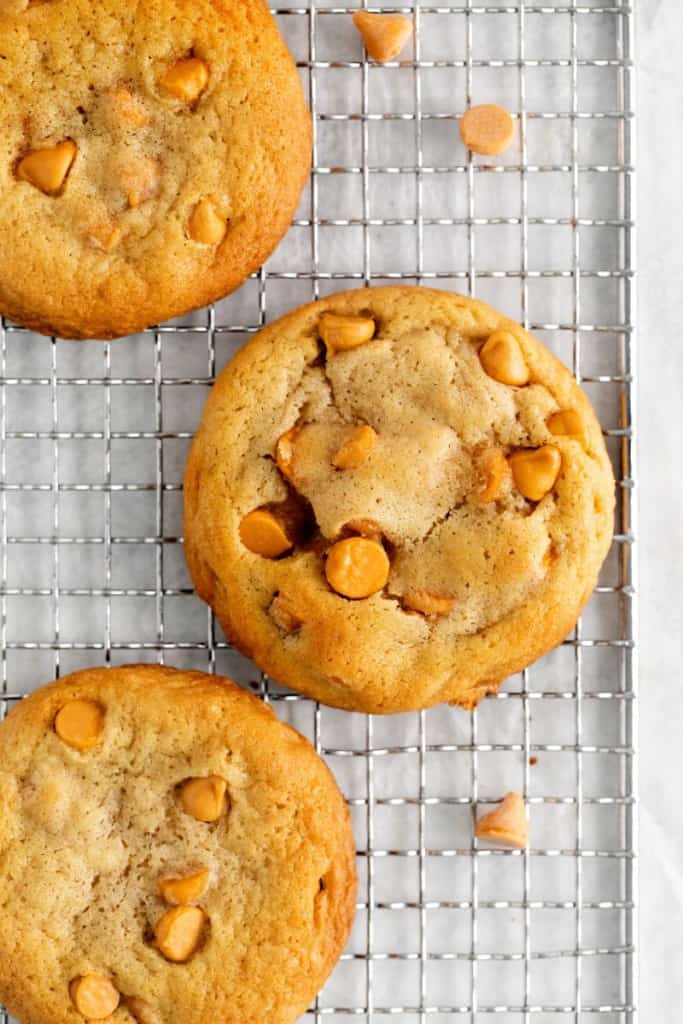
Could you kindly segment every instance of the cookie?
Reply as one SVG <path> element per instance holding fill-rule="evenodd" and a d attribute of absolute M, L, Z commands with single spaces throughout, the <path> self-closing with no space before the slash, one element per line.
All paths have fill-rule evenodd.
<path fill-rule="evenodd" d="M 515 323 L 478 301 L 426 288 L 390 287 L 340 293 L 291 313 L 253 338 L 234 358 L 215 383 L 191 450 L 185 478 L 185 551 L 197 592 L 213 607 L 228 637 L 276 680 L 327 704 L 375 713 L 408 711 L 448 701 L 468 707 L 562 640 L 572 628 L 596 581 L 613 532 L 614 481 L 598 422 L 572 375 L 543 345 Z"/>
<path fill-rule="evenodd" d="M 288 227 L 310 169 L 311 125 L 297 71 L 264 0 L 148 0 L 143 4 L 117 0 L 0 0 L 0 236 L 0 312 L 35 330 L 70 338 L 111 337 L 129 334 L 210 303 L 238 287 L 268 257 Z"/>
<path fill-rule="evenodd" d="M 292 1024 L 304 1011 L 337 960 L 350 929 L 355 903 L 354 849 L 347 807 L 330 773 L 307 740 L 279 721 L 268 707 L 227 680 L 200 673 L 137 665 L 81 671 L 38 691 L 19 704 L 0 726 L 0 893 L 4 922 L 0 934 L 0 998 L 20 1021 L 43 1024 L 109 1019 L 118 1024 L 243 1024 L 247 1021 Z"/>

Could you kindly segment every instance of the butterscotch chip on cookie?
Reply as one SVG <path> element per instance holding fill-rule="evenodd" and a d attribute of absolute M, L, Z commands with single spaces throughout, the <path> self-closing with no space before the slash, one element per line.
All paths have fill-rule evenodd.
<path fill-rule="evenodd" d="M 189 458 L 185 481 L 185 549 L 196 589 L 213 606 L 228 636 L 275 679 L 324 702 L 354 710 L 398 712 L 450 701 L 470 707 L 507 677 L 533 661 L 568 635 L 594 586 L 613 531 L 614 480 L 598 422 L 572 375 L 538 340 L 488 306 L 456 295 L 422 288 L 398 287 L 347 292 L 299 309 L 261 332 L 233 359 L 214 386 Z M 297 502 L 304 528 L 282 539 L 277 510 Z M 276 518 L 269 534 L 281 539 L 272 545 L 252 543 L 252 524 L 265 510 Z"/>
<path fill-rule="evenodd" d="M 0 2 L 0 313 L 41 332 L 70 337 L 112 337 L 129 334 L 212 302 L 236 288 L 268 257 L 288 227 L 310 169 L 311 125 L 296 67 L 263 0 L 147 0 L 142 4 L 118 0 L 5 0 Z"/>
<path fill-rule="evenodd" d="M 123 1024 L 242 1024 L 246 1021 L 292 1024 L 304 1011 L 337 960 L 349 932 L 355 906 L 354 846 L 347 807 L 330 773 L 307 740 L 279 721 L 268 707 L 226 679 L 151 665 L 82 671 L 38 691 L 17 706 L 0 726 L 0 897 L 4 912 L 0 935 L 0 1001 L 24 1024 L 49 1024 L 108 1019 Z"/>

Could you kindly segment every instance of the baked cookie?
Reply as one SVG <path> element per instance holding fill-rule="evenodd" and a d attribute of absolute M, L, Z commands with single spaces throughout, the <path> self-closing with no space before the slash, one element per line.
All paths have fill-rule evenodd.
<path fill-rule="evenodd" d="M 471 708 L 506 677 L 529 664 L 568 635 L 594 586 L 613 531 L 614 483 L 600 428 L 587 400 L 566 368 L 526 331 L 486 305 L 451 293 L 412 287 L 388 287 L 337 294 L 291 313 L 255 336 L 234 358 L 215 383 L 191 450 L 185 478 L 185 552 L 197 591 L 214 609 L 228 637 L 275 679 L 320 701 L 344 708 L 378 713 L 406 711 L 449 701 Z"/>
<path fill-rule="evenodd" d="M 233 290 L 268 257 L 288 227 L 310 169 L 311 125 L 297 71 L 264 0 L 98 0 L 0 0 L 0 302 L 0 312 L 38 331 L 69 337 L 112 337 L 132 333 L 211 302 Z"/>
<path fill-rule="evenodd" d="M 79 672 L 34 693 L 15 708 L 0 726 L 0 898 L 4 912 L 0 935 L 0 998 L 21 1021 L 44 1024 L 110 1019 L 118 1024 L 240 1024 L 263 1021 L 290 1024 L 304 1011 L 337 960 L 349 932 L 355 905 L 354 848 L 347 807 L 329 771 L 303 736 L 279 722 L 268 707 L 227 680 L 198 673 L 137 665 Z"/>

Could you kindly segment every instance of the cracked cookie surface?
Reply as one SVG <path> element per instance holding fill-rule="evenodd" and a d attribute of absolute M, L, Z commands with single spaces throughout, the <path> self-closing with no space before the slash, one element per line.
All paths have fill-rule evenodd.
<path fill-rule="evenodd" d="M 613 532 L 614 480 L 599 426 L 586 398 L 567 369 L 526 331 L 482 303 L 433 289 L 389 287 L 338 294 L 298 310 L 265 329 L 236 355 L 214 386 L 190 454 L 185 481 L 185 548 L 197 592 L 213 606 L 228 636 L 275 679 L 328 704 L 379 713 L 409 710 L 449 700 L 468 706 L 566 637 L 594 587 Z"/>
<path fill-rule="evenodd" d="M 0 999 L 19 1020 L 39 1024 L 109 1019 L 118 1024 L 244 1024 L 245 1020 L 292 1024 L 306 1008 L 338 958 L 349 931 L 355 907 L 354 847 L 347 807 L 328 769 L 305 738 L 278 720 L 266 705 L 223 678 L 153 666 L 137 666 L 82 671 L 38 691 L 16 706 L 0 727 L 0 897 L 5 921 L 0 934 Z"/>
<path fill-rule="evenodd" d="M 311 125 L 296 67 L 263 0 L 152 0 L 132 4 L 121 0 L 48 0 L 0 5 L 0 235 L 0 312 L 35 329 L 68 337 L 110 337 L 129 334 L 215 300 L 235 288 L 264 261 L 287 230 L 310 168 Z"/>

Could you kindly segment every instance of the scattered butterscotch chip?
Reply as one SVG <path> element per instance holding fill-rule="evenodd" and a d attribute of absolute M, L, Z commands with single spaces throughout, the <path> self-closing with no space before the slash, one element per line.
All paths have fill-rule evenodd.
<path fill-rule="evenodd" d="M 389 559 L 382 545 L 376 541 L 361 537 L 351 537 L 336 543 L 330 548 L 325 565 L 325 573 L 330 586 L 338 593 L 348 598 L 359 599 L 368 597 L 382 589 L 387 582 L 390 566 Z"/>
<path fill-rule="evenodd" d="M 276 463 L 282 474 L 289 480 L 293 482 L 293 474 L 294 446 L 298 435 L 301 429 L 299 426 L 295 425 L 279 437 L 276 443 L 275 452 Z"/>
<path fill-rule="evenodd" d="M 503 452 L 500 448 L 490 448 L 481 453 L 478 460 L 478 467 L 482 480 L 481 489 L 473 495 L 477 502 L 486 503 L 494 501 L 499 497 L 504 479 L 509 471 L 508 463 Z"/>
<path fill-rule="evenodd" d="M 81 751 L 92 749 L 100 743 L 104 727 L 104 719 L 105 715 L 103 707 L 96 702 L 83 699 L 75 699 L 66 703 L 57 713 L 54 720 L 54 727 L 57 734 L 68 746 Z"/>
<path fill-rule="evenodd" d="M 104 252 L 111 252 L 119 242 L 121 238 L 121 227 L 112 221 L 100 221 L 90 226 L 86 233 L 86 237 L 90 245 L 97 249 Z"/>
<path fill-rule="evenodd" d="M 530 374 L 519 343 L 511 332 L 503 330 L 498 330 L 492 333 L 479 351 L 479 357 L 483 368 L 487 375 L 501 383 L 513 386 L 523 386 L 529 382 Z"/>
<path fill-rule="evenodd" d="M 584 433 L 583 421 L 579 413 L 572 409 L 566 409 L 555 413 L 550 416 L 547 421 L 548 430 L 554 435 L 564 435 L 578 437 L 582 437 Z"/>
<path fill-rule="evenodd" d="M 208 918 L 204 911 L 198 907 L 192 906 L 179 906 L 173 908 L 165 913 L 158 923 L 155 930 L 155 938 L 157 947 L 168 960 L 178 963 L 186 962 L 198 948 Z"/>
<path fill-rule="evenodd" d="M 144 157 L 135 160 L 119 169 L 119 177 L 122 188 L 127 194 L 129 208 L 135 208 L 154 196 L 159 188 L 161 177 L 161 165 L 157 159 L 149 157 Z"/>
<path fill-rule="evenodd" d="M 289 535 L 285 526 L 274 514 L 267 509 L 255 509 L 241 520 L 239 531 L 241 540 L 245 547 L 253 553 L 269 558 L 275 558 L 289 551 L 293 547 L 294 541 Z"/>
<path fill-rule="evenodd" d="M 376 326 L 374 319 L 370 317 L 346 315 L 325 312 L 320 316 L 319 329 L 320 336 L 325 344 L 328 357 L 332 357 L 338 352 L 355 348 L 370 341 L 374 337 Z"/>
<path fill-rule="evenodd" d="M 534 766 L 539 763 L 538 762 L 538 757 L 534 755 L 533 755 L 529 757 L 529 764 L 530 766 Z"/>
<path fill-rule="evenodd" d="M 133 94 L 126 86 L 117 86 L 110 90 L 104 99 L 104 107 L 107 119 L 114 125 L 121 125 L 141 129 L 149 123 L 149 113 L 140 97 Z"/>
<path fill-rule="evenodd" d="M 77 154 L 77 145 L 71 140 L 66 140 L 54 146 L 35 150 L 22 157 L 16 168 L 16 174 L 19 179 L 26 181 L 46 194 L 54 197 L 59 195 L 63 189 L 68 175 Z"/>
<path fill-rule="evenodd" d="M 209 869 L 202 869 L 185 876 L 165 878 L 159 881 L 159 890 L 162 897 L 169 904 L 177 905 L 191 903 L 201 897 L 205 890 L 209 879 Z"/>
<path fill-rule="evenodd" d="M 524 497 L 532 501 L 540 501 L 554 486 L 561 470 L 562 460 L 559 450 L 554 445 L 544 445 L 536 449 L 520 449 L 509 456 L 508 460 L 516 487 Z"/>
<path fill-rule="evenodd" d="M 168 68 L 160 80 L 160 86 L 167 92 L 186 103 L 194 103 L 201 95 L 207 86 L 209 78 L 209 72 L 207 64 L 199 57 L 189 57 L 178 60 Z"/>
<path fill-rule="evenodd" d="M 271 603 L 269 610 L 271 616 L 275 622 L 284 632 L 289 633 L 296 632 L 301 626 L 303 621 L 295 604 L 286 594 L 278 593 Z"/>
<path fill-rule="evenodd" d="M 413 33 L 413 23 L 407 16 L 399 14 L 375 14 L 364 11 L 355 11 L 352 16 L 354 24 L 361 36 L 366 49 L 370 57 L 377 62 L 386 62 L 395 59 L 400 53 Z"/>
<path fill-rule="evenodd" d="M 425 589 L 416 588 L 408 591 L 402 597 L 402 604 L 409 609 L 419 612 L 430 618 L 447 614 L 454 607 L 455 599 L 452 595 L 432 592 Z"/>
<path fill-rule="evenodd" d="M 371 426 L 365 424 L 355 428 L 351 436 L 342 444 L 333 457 L 332 462 L 337 469 L 344 470 L 356 468 L 362 464 L 374 448 L 377 440 L 377 434 Z"/>
<path fill-rule="evenodd" d="M 125 1001 L 126 1008 L 138 1024 L 160 1024 L 160 1018 L 156 1012 L 149 1003 L 138 997 L 127 997 Z"/>
<path fill-rule="evenodd" d="M 118 1007 L 121 995 L 108 977 L 94 974 L 87 974 L 71 980 L 69 987 L 69 992 L 71 999 L 79 1013 L 90 1020 L 102 1020 L 112 1015 Z"/>
<path fill-rule="evenodd" d="M 475 829 L 475 837 L 502 845 L 522 849 L 527 845 L 527 821 L 524 801 L 519 793 L 512 791 L 507 794 L 502 802 L 492 810 L 484 815 L 477 821 Z"/>
<path fill-rule="evenodd" d="M 213 202 L 206 198 L 199 201 L 195 206 L 190 216 L 188 226 L 190 237 L 197 242 L 208 245 L 218 245 L 224 238 L 227 232 L 227 221 L 217 210 Z"/>
<path fill-rule="evenodd" d="M 472 107 L 467 110 L 463 116 L 460 125 L 460 132 L 462 140 L 468 149 L 479 154 L 491 156 L 500 154 L 511 145 L 514 137 L 514 120 L 506 109 L 494 104 L 486 104 Z"/>
<path fill-rule="evenodd" d="M 227 783 L 222 777 L 215 775 L 204 777 L 188 779 L 181 785 L 180 796 L 184 810 L 193 817 L 200 821 L 208 823 L 217 821 L 225 812 L 227 808 L 227 800 L 226 795 Z"/>

